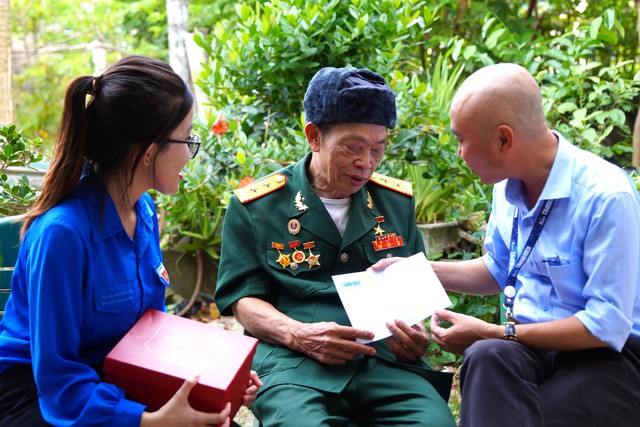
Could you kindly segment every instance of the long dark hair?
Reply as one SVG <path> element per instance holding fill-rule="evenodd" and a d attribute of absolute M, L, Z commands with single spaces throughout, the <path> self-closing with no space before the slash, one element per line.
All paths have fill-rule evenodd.
<path fill-rule="evenodd" d="M 42 193 L 25 216 L 21 234 L 24 234 L 35 218 L 58 204 L 78 186 L 84 167 L 88 165 L 96 178 L 113 177 L 118 180 L 123 196 L 144 153 L 151 144 L 169 136 L 174 129 L 183 121 L 193 106 L 193 97 L 187 85 L 166 63 L 142 56 L 128 56 L 109 67 L 100 77 L 84 76 L 74 79 L 67 88 L 57 142 L 50 165 L 44 179 Z"/>

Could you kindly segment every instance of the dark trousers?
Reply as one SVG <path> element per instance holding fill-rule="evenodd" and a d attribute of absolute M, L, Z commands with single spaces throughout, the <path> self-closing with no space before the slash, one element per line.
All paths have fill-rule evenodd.
<path fill-rule="evenodd" d="M 0 427 L 38 427 L 49 426 L 42 417 L 38 400 L 38 394 L 33 375 L 31 365 L 16 365 L 0 375 Z"/>
<path fill-rule="evenodd" d="M 500 425 L 540 427 L 567 427 L 576 426 L 621 427 L 640 425 L 640 339 L 629 339 L 621 354 L 607 348 L 565 352 L 534 350 L 518 342 L 494 339 L 478 341 L 464 352 L 464 361 L 460 370 L 461 400 L 461 427 L 492 427 Z"/>
<path fill-rule="evenodd" d="M 38 394 L 33 375 L 33 371 L 31 365 L 15 365 L 4 373 L 0 374 L 0 427 L 50 427 L 50 424 L 46 423 L 42 416 L 38 400 Z M 231 427 L 238 427 L 240 426 L 232 420 Z"/>

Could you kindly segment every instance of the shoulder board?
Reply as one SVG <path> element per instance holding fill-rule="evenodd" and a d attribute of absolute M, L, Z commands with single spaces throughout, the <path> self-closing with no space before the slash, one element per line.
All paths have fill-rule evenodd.
<path fill-rule="evenodd" d="M 383 187 L 387 188 L 405 195 L 411 197 L 412 195 L 412 183 L 408 181 L 403 180 L 382 175 L 374 172 L 369 180 Z"/>
<path fill-rule="evenodd" d="M 279 173 L 275 173 L 241 188 L 234 190 L 234 194 L 236 195 L 240 202 L 244 204 L 273 192 L 285 186 L 286 184 L 286 177 Z"/>

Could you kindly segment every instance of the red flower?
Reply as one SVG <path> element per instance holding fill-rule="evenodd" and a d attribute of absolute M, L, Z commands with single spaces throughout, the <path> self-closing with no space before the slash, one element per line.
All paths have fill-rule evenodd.
<path fill-rule="evenodd" d="M 228 122 L 226 121 L 222 115 L 219 115 L 215 122 L 211 128 L 211 131 L 215 134 L 219 136 L 221 136 L 229 130 Z"/>

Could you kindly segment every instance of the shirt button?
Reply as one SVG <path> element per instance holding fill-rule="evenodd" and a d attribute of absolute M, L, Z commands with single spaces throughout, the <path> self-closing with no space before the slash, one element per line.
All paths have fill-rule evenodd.
<path fill-rule="evenodd" d="M 348 262 L 349 257 L 347 253 L 342 253 L 340 256 L 340 260 L 343 264 L 344 263 Z"/>
<path fill-rule="evenodd" d="M 390 253 L 389 252 L 386 256 L 386 258 L 391 258 L 393 255 Z"/>
<path fill-rule="evenodd" d="M 549 310 L 549 307 L 548 306 L 543 306 L 542 308 L 544 312 L 545 310 L 545 312 Z"/>
<path fill-rule="evenodd" d="M 531 226 L 531 220 L 529 219 L 525 219 L 523 222 L 524 226 L 529 227 Z"/>

